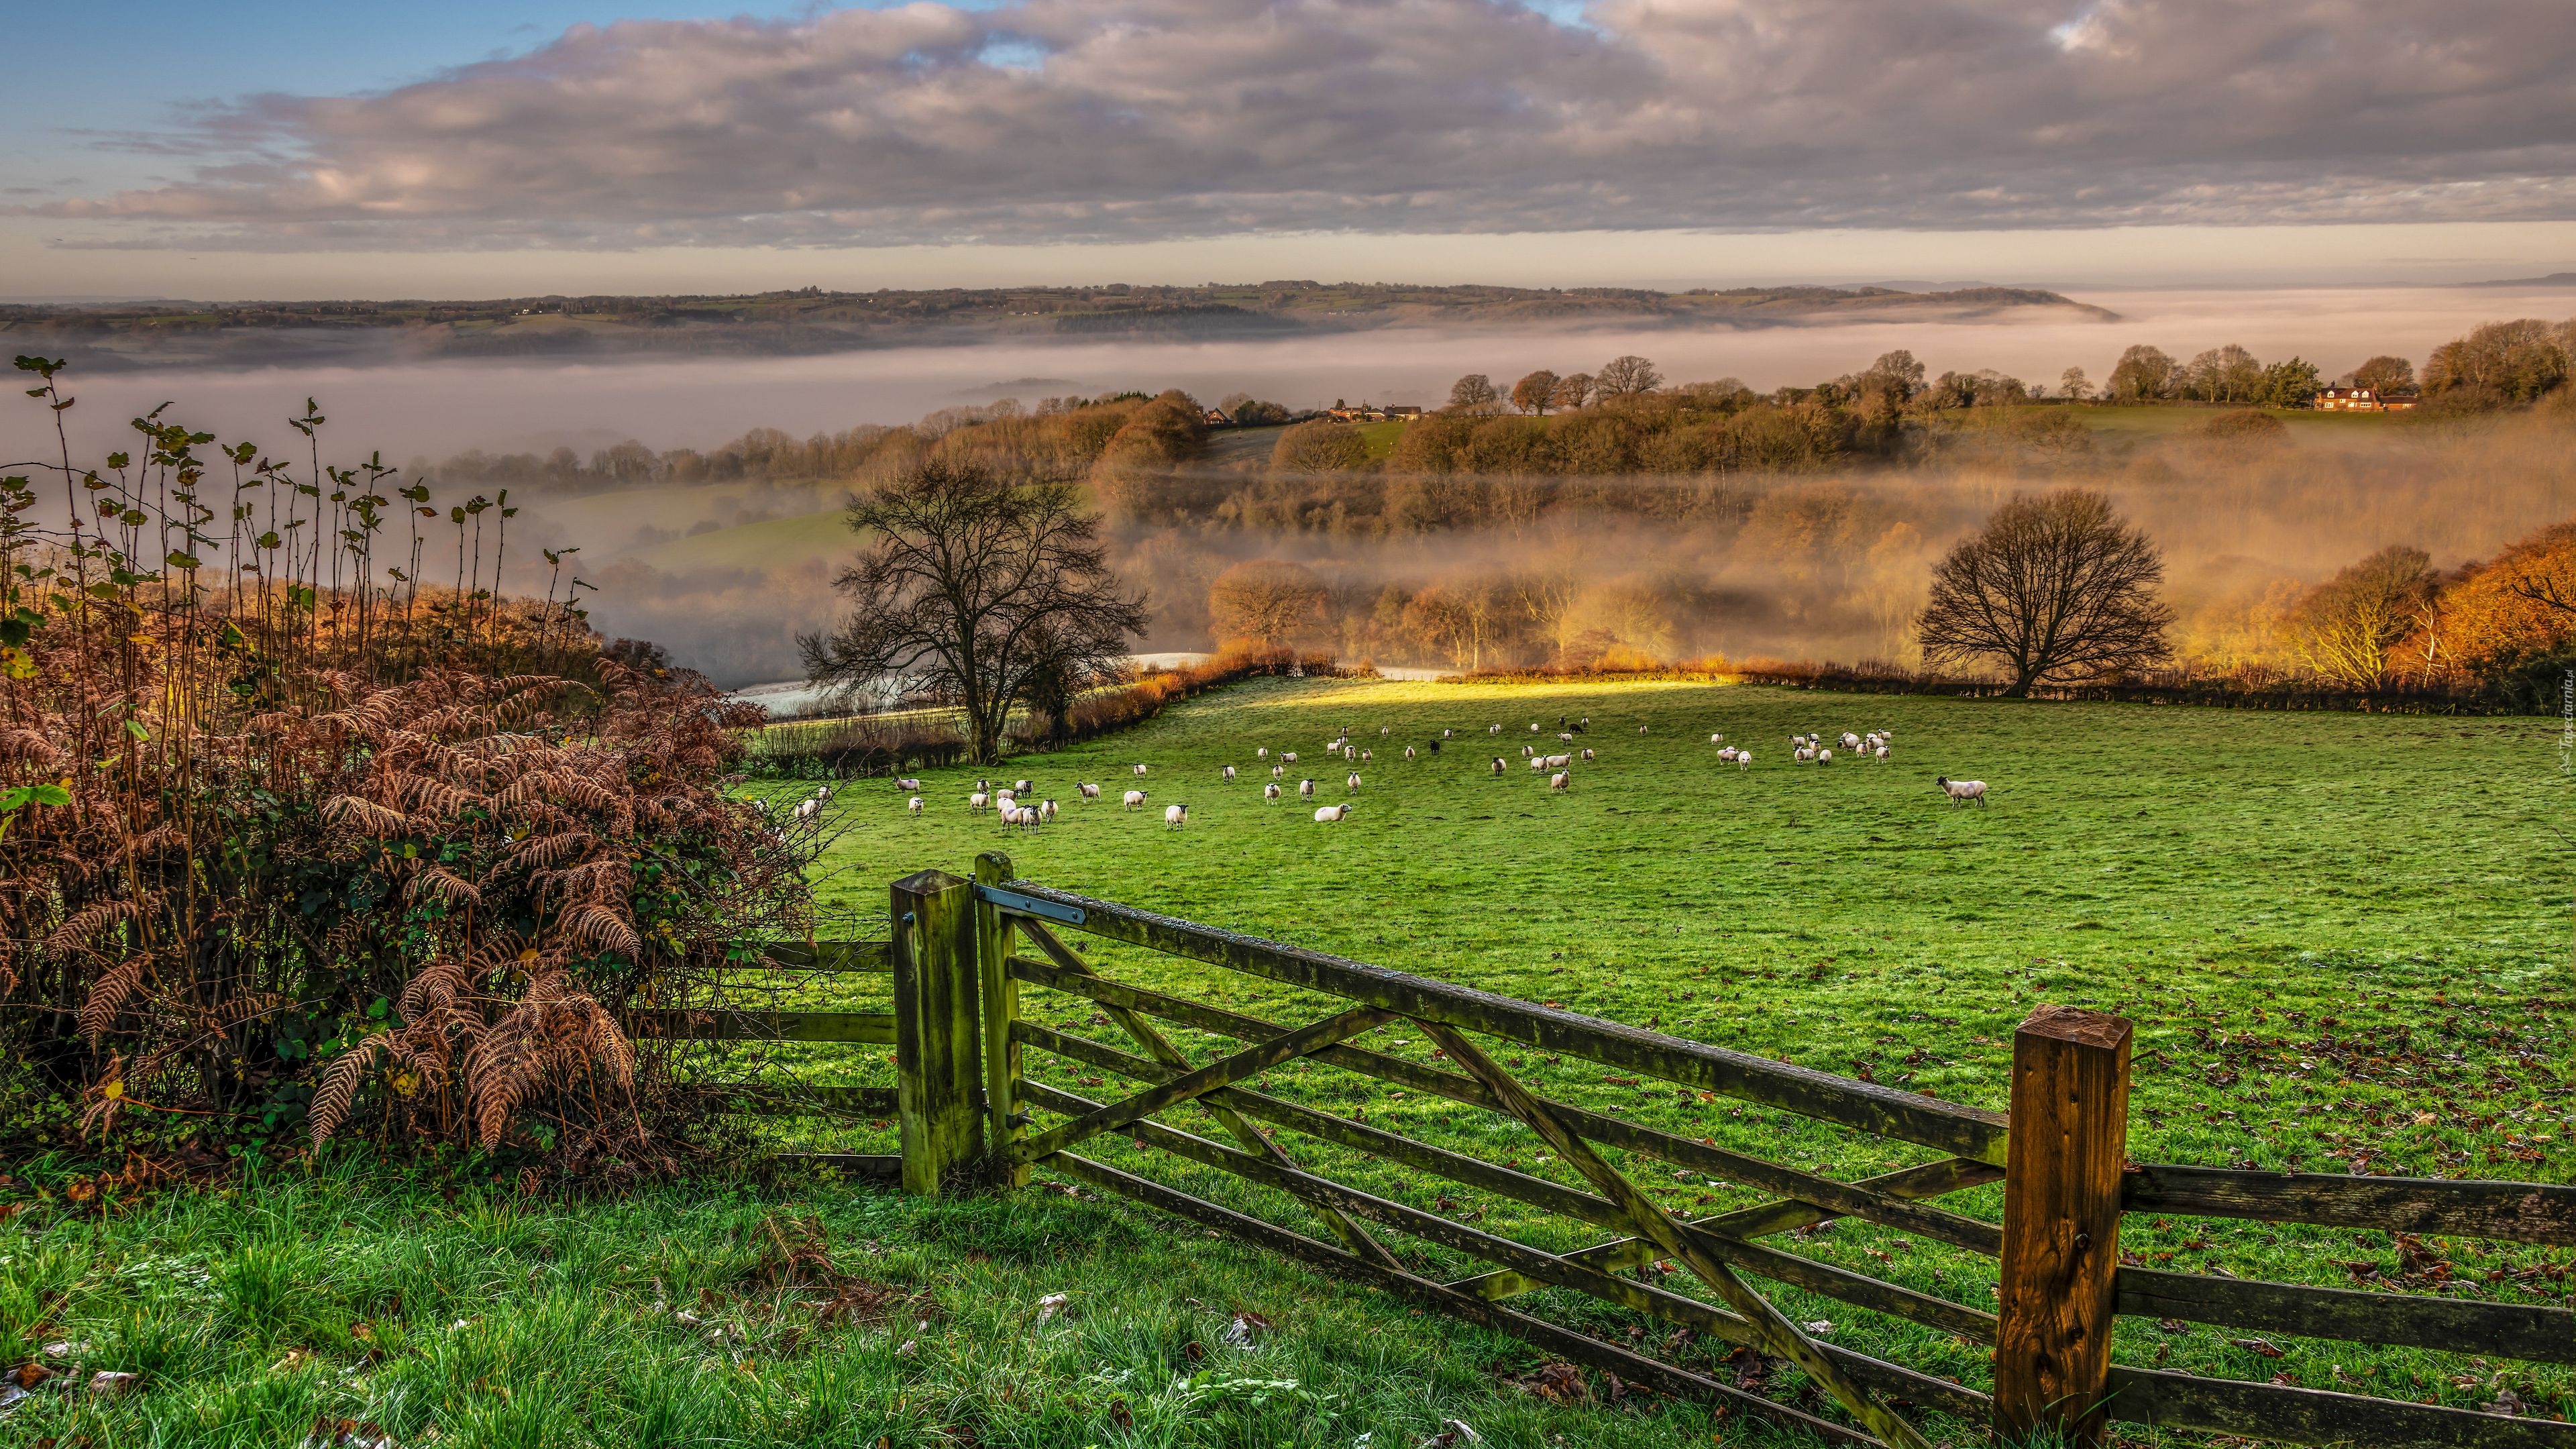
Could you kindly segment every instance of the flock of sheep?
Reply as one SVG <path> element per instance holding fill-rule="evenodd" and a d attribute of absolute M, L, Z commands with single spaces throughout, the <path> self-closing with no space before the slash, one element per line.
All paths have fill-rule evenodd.
<path fill-rule="evenodd" d="M 980 779 L 965 800 L 970 814 L 997 812 L 1001 825 L 1034 829 L 1058 818 L 1056 799 L 1029 800 L 1033 782 L 1023 779 L 1002 785 Z M 1886 764 L 1892 757 L 1892 731 L 1883 729 L 1862 733 L 1846 731 L 1831 739 L 1820 733 L 1793 735 L 1788 741 L 1792 764 L 1830 766 L 1840 757 Z M 1596 759 L 1596 749 L 1581 746 L 1553 753 L 1525 743 L 1520 752 L 1530 770 L 1547 774 L 1550 793 L 1568 793 L 1573 788 L 1573 766 Z M 1261 787 L 1265 802 L 1281 800 L 1290 766 L 1300 764 L 1299 752 L 1256 747 L 1256 759 L 1266 763 L 1272 778 Z M 1346 727 L 1322 747 L 1327 758 L 1352 766 L 1373 762 L 1373 751 L 1357 746 Z M 1985 804 L 1988 787 L 1983 781 L 1954 781 L 1944 776 L 1935 780 L 1951 804 Z M 1723 732 L 1708 736 L 1719 760 L 1748 771 L 1756 758 L 1751 750 L 1726 743 Z M 1350 799 L 1314 808 L 1313 820 L 1320 825 L 1347 820 L 1356 805 Z M 1570 722 L 1560 715 L 1554 740 L 1569 747 L 1590 728 L 1589 716 Z M 908 795 L 907 810 L 916 817 L 925 811 L 922 780 L 906 777 L 893 783 Z M 825 785 L 793 809 L 796 822 L 808 822 L 832 792 Z M 1188 803 L 1166 804 L 1162 816 L 1167 829 L 1184 829 L 1189 819 Z M 1124 791 L 1121 804 L 1126 811 L 1149 809 L 1149 791 L 1141 785 Z M 1097 782 L 1077 782 L 1076 789 L 1082 801 L 1100 801 L 1104 790 Z M 1302 800 L 1314 800 L 1319 781 L 1303 776 L 1294 787 Z M 1362 776 L 1355 767 L 1346 772 L 1345 789 L 1352 798 L 1362 793 Z M 1436 755 L 1456 731 L 1445 728 L 1427 744 L 1427 752 Z M 1508 756 L 1491 756 L 1490 773 L 1498 778 L 1508 773 Z M 1236 765 L 1220 766 L 1219 782 L 1232 783 L 1239 777 Z M 1414 761 L 1425 751 L 1407 744 L 1401 757 Z M 1148 775 L 1148 765 L 1136 762 L 1131 769 L 1139 780 Z M 1506 726 L 1491 723 L 1488 736 L 1502 736 Z M 1543 725 L 1533 720 L 1529 732 L 1541 734 Z"/>

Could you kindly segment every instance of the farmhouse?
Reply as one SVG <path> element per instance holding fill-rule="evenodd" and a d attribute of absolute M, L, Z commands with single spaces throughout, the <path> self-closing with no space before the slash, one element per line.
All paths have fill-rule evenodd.
<path fill-rule="evenodd" d="M 2418 405 L 2420 398 L 2416 392 L 2391 390 L 2385 391 L 2364 387 L 2339 386 L 2320 389 L 2314 406 L 2321 411 L 2389 412 L 2410 410 Z"/>

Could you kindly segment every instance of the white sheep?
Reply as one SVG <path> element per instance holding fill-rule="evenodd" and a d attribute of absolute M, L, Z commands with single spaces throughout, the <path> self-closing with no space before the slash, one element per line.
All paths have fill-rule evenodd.
<path fill-rule="evenodd" d="M 1266 746 L 1257 748 L 1256 753 L 1257 758 L 1267 759 L 1268 751 Z"/>
<path fill-rule="evenodd" d="M 1354 794 L 1359 793 L 1361 786 L 1361 776 L 1356 772 L 1351 772 L 1347 778 L 1347 788 L 1349 793 Z"/>
<path fill-rule="evenodd" d="M 1740 771 L 1748 769 L 1753 761 L 1754 757 L 1753 753 L 1748 750 L 1739 749 L 1735 756 L 1735 761 Z"/>
<path fill-rule="evenodd" d="M 1221 768 L 1221 779 L 1229 783 L 1235 780 L 1237 772 L 1235 767 L 1231 765 L 1226 765 Z"/>
<path fill-rule="evenodd" d="M 1722 744 L 1724 737 L 1722 732 L 1712 733 L 1709 737 L 1710 743 L 1715 744 Z"/>
<path fill-rule="evenodd" d="M 1310 798 L 1314 795 L 1315 782 L 1310 778 L 1302 779 L 1298 788 L 1301 797 Z"/>
<path fill-rule="evenodd" d="M 1345 803 L 1321 807 L 1314 812 L 1314 820 L 1318 823 L 1335 823 L 1344 820 L 1351 809 L 1355 808 L 1351 803 Z"/>
<path fill-rule="evenodd" d="M 1816 750 L 1816 763 L 1820 765 L 1830 765 L 1834 758 L 1834 750 L 1828 746 Z"/>
<path fill-rule="evenodd" d="M 908 799 L 907 806 L 909 813 L 917 817 L 923 813 L 924 803 L 920 795 L 913 795 Z"/>
<path fill-rule="evenodd" d="M 1497 723 L 1489 726 L 1489 734 L 1499 735 L 1502 731 L 1502 726 Z"/>
<path fill-rule="evenodd" d="M 1890 748 L 1888 744 L 1882 742 L 1875 746 L 1873 753 L 1875 760 L 1880 763 L 1886 762 L 1890 756 Z"/>
<path fill-rule="evenodd" d="M 1572 755 L 1560 754 L 1547 757 L 1547 766 L 1552 769 L 1563 769 L 1569 767 L 1572 762 Z"/>
<path fill-rule="evenodd" d="M 1265 801 L 1277 801 L 1281 795 L 1281 788 L 1275 781 L 1264 785 L 1263 790 Z"/>
<path fill-rule="evenodd" d="M 750 802 L 751 808 L 756 812 L 765 816 L 770 808 L 767 800 L 755 798 Z"/>
<path fill-rule="evenodd" d="M 1123 807 L 1130 810 L 1141 808 L 1147 800 L 1148 792 L 1140 789 L 1132 789 L 1125 792 L 1123 798 Z"/>
<path fill-rule="evenodd" d="M 1353 747 L 1345 746 L 1342 751 L 1343 758 L 1347 761 L 1356 761 L 1359 752 Z"/>
<path fill-rule="evenodd" d="M 1141 777 L 1145 776 L 1148 772 L 1147 766 L 1142 763 L 1136 763 L 1133 767 L 1134 776 Z"/>
<path fill-rule="evenodd" d="M 1056 818 L 1059 812 L 1056 800 L 1052 798 L 1045 798 L 1038 809 L 1043 820 L 1051 822 Z"/>
<path fill-rule="evenodd" d="M 1359 758 L 1360 762 L 1367 763 L 1373 762 L 1373 752 L 1369 750 L 1362 750 L 1359 754 Z"/>
<path fill-rule="evenodd" d="M 1167 829 L 1178 829 L 1185 825 L 1188 812 L 1187 804 L 1174 804 L 1166 807 L 1165 820 Z"/>
<path fill-rule="evenodd" d="M 1032 782 L 1026 779 L 1021 779 L 1015 782 L 1014 794 L 1024 794 L 1032 789 Z"/>
<path fill-rule="evenodd" d="M 982 791 L 977 791 L 966 797 L 971 813 L 979 813 L 986 809 L 990 803 L 990 797 Z"/>
<path fill-rule="evenodd" d="M 808 799 L 799 803 L 793 812 L 796 819 L 802 821 L 811 819 L 817 808 L 818 802 L 812 799 Z"/>
<path fill-rule="evenodd" d="M 1271 768 L 1271 773 L 1274 779 L 1279 779 L 1284 778 L 1285 773 L 1285 769 L 1284 765 L 1274 764 Z"/>
<path fill-rule="evenodd" d="M 1095 782 L 1078 782 L 1077 788 L 1080 798 L 1089 801 L 1097 801 L 1101 796 L 1101 787 Z"/>
<path fill-rule="evenodd" d="M 1644 736 L 1648 734 L 1649 730 L 1648 726 L 1641 724 L 1639 728 L 1639 735 Z"/>
<path fill-rule="evenodd" d="M 911 792 L 919 792 L 922 788 L 922 782 L 916 778 L 906 777 L 897 779 L 893 782 L 895 787 L 900 791 Z"/>
<path fill-rule="evenodd" d="M 1539 771 L 1546 768 L 1546 761 L 1544 757 L 1532 755 L 1525 762 L 1533 772 Z"/>
<path fill-rule="evenodd" d="M 1813 747 L 1801 743 L 1793 752 L 1793 763 L 1811 763 L 1815 757 L 1815 751 Z"/>
<path fill-rule="evenodd" d="M 1592 762 L 1595 758 L 1595 751 L 1587 747 L 1580 751 L 1580 758 L 1586 762 Z"/>
<path fill-rule="evenodd" d="M 1985 804 L 1989 786 L 1984 781 L 1954 781 L 1944 777 L 1936 777 L 1936 784 L 1943 789 L 1952 805 L 1974 802 L 1981 806 Z"/>
<path fill-rule="evenodd" d="M 1571 776 L 1570 771 L 1559 771 L 1550 776 L 1549 788 L 1554 792 L 1566 792 L 1570 790 Z"/>
<path fill-rule="evenodd" d="M 1498 778 L 1506 773 L 1506 760 L 1502 757 L 1493 757 L 1491 764 L 1491 773 Z"/>
<path fill-rule="evenodd" d="M 1527 745 L 1522 745 L 1521 750 L 1524 757 L 1535 757 L 1536 752 L 1534 748 Z"/>
<path fill-rule="evenodd" d="M 1292 751 L 1288 752 L 1283 752 L 1281 756 L 1282 761 L 1289 763 L 1296 763 L 1300 756 L 1295 752 Z"/>
<path fill-rule="evenodd" d="M 1529 726 L 1531 733 L 1538 733 L 1541 729 L 1541 725 L 1534 720 Z"/>
<path fill-rule="evenodd" d="M 1732 762 L 1739 752 L 1736 747 L 1728 746 L 1720 749 L 1717 754 L 1717 758 L 1722 762 Z"/>
<path fill-rule="evenodd" d="M 1860 749 L 1862 742 L 1858 735 L 1850 731 L 1846 731 L 1841 734 L 1838 743 L 1846 752 Z"/>
<path fill-rule="evenodd" d="M 1572 733 L 1568 732 L 1559 732 L 1557 738 L 1562 742 L 1566 742 L 1570 743 L 1574 737 Z"/>
<path fill-rule="evenodd" d="M 1454 737 L 1454 729 L 1448 728 L 1442 729 L 1442 738 L 1446 739 Z"/>
<path fill-rule="evenodd" d="M 1409 761 L 1417 758 L 1416 750 L 1412 746 L 1407 746 L 1404 751 L 1404 758 Z"/>

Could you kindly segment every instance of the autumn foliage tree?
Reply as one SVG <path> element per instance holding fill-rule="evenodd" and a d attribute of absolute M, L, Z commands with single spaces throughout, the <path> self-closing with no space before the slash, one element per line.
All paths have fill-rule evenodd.
<path fill-rule="evenodd" d="M 1209 608 L 1217 638 L 1222 642 L 1251 641 L 1273 649 L 1312 634 L 1324 625 L 1328 595 L 1322 582 L 1310 569 L 1292 562 L 1272 559 L 1237 563 L 1218 576 L 1210 587 Z"/>
<path fill-rule="evenodd" d="M 1977 533 L 1962 541 L 1935 567 L 1929 600 L 1916 625 L 1927 661 L 1998 665 L 2012 678 L 2009 693 L 2020 697 L 2044 681 L 2108 674 L 2152 665 L 2168 657 L 2166 633 L 2175 616 L 2159 595 L 2163 572 L 2162 555 L 2150 539 L 2118 516 L 2104 494 L 2068 488 L 2038 497 L 2017 497 L 1996 511 Z"/>

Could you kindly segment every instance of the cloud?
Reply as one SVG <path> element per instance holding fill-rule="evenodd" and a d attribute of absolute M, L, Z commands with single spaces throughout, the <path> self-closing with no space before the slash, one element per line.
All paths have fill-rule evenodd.
<path fill-rule="evenodd" d="M 1640 229 L 1958 228 L 2570 218 L 2576 198 L 2576 13 L 2559 0 L 2290 0 L 2248 7 L 2239 0 L 1597 0 L 1577 16 L 1479 0 L 1021 0 L 975 11 L 927 3 L 786 22 L 633 22 L 575 28 L 544 48 L 375 95 L 255 97 L 194 113 L 153 145 L 192 168 L 164 186 L 19 208 L 98 226 L 95 243 L 256 249 L 882 245 L 968 241 L 1117 241 L 1316 231 L 1439 233 Z"/>

